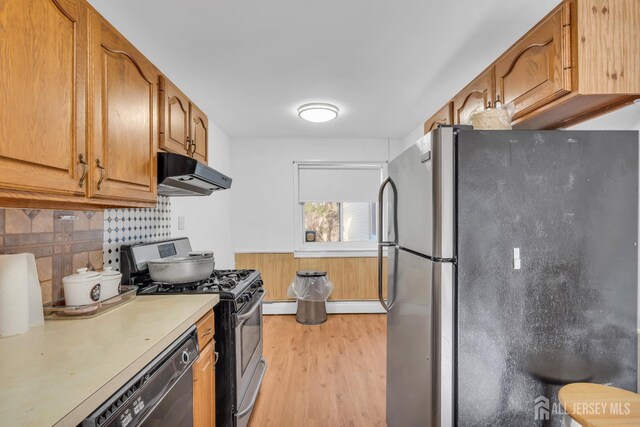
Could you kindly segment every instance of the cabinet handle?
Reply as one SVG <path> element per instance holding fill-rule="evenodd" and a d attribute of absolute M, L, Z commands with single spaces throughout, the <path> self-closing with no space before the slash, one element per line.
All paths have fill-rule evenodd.
<path fill-rule="evenodd" d="M 101 163 L 100 159 L 96 159 L 97 166 L 100 170 L 100 177 L 97 184 L 97 189 L 100 190 L 104 179 L 105 177 L 105 168 Z"/>
<path fill-rule="evenodd" d="M 218 352 L 214 352 L 215 356 L 214 362 L 214 366 L 217 365 L 218 360 L 219 358 L 219 354 Z"/>
<path fill-rule="evenodd" d="M 79 161 L 83 168 L 83 171 L 81 176 L 79 180 L 79 187 L 82 188 L 84 187 L 84 182 L 86 178 L 87 174 L 87 171 L 88 163 L 85 159 L 83 154 L 79 154 Z"/>
<path fill-rule="evenodd" d="M 212 330 L 210 327 L 207 331 L 202 334 L 202 337 L 204 337 L 210 334 L 211 334 Z"/>
<path fill-rule="evenodd" d="M 196 143 L 193 139 L 187 138 L 188 145 L 187 148 L 187 155 L 191 157 L 195 154 L 196 150 Z"/>

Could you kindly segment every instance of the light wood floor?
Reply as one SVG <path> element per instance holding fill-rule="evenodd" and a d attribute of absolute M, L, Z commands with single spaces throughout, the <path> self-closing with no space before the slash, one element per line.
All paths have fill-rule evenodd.
<path fill-rule="evenodd" d="M 330 315 L 327 323 L 317 326 L 305 326 L 297 323 L 294 316 L 264 316 L 264 353 L 268 366 L 260 394 L 252 415 L 250 427 L 358 427 L 385 426 L 386 340 L 386 319 L 384 315 L 368 314 L 364 315 Z"/>

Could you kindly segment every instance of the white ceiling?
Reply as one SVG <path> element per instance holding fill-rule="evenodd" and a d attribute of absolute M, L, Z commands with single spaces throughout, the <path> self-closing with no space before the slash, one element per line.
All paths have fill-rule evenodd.
<path fill-rule="evenodd" d="M 403 137 L 415 128 L 555 6 L 558 0 L 180 0 L 89 0 L 93 5 L 198 104 L 205 108 L 210 119 L 231 137 Z M 298 105 L 314 101 L 335 103 L 343 111 L 338 119 L 325 124 L 311 124 L 298 119 L 295 112 Z"/>

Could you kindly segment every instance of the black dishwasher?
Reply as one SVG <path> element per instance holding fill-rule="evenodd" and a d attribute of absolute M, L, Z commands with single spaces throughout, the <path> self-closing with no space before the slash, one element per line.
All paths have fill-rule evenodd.
<path fill-rule="evenodd" d="M 172 426 L 188 427 L 193 426 L 193 380 L 192 365 L 198 355 L 196 326 L 194 326 L 171 345 L 93 413 L 81 423 L 81 427 L 149 427 Z"/>

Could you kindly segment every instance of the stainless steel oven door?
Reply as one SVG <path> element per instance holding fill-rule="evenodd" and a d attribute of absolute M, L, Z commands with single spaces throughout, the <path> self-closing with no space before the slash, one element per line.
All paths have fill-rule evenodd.
<path fill-rule="evenodd" d="M 238 409 L 244 397 L 248 392 L 252 377 L 262 357 L 263 341 L 262 302 L 265 296 L 265 290 L 261 289 L 254 294 L 250 303 L 246 305 L 242 311 L 236 315 L 235 339 L 236 345 L 236 377 L 237 391 L 236 410 Z"/>
<path fill-rule="evenodd" d="M 234 416 L 234 427 L 247 427 L 254 407 L 257 400 L 260 389 L 266 370 L 266 361 L 261 358 L 250 382 L 249 389 L 241 402 L 238 410 Z"/>

